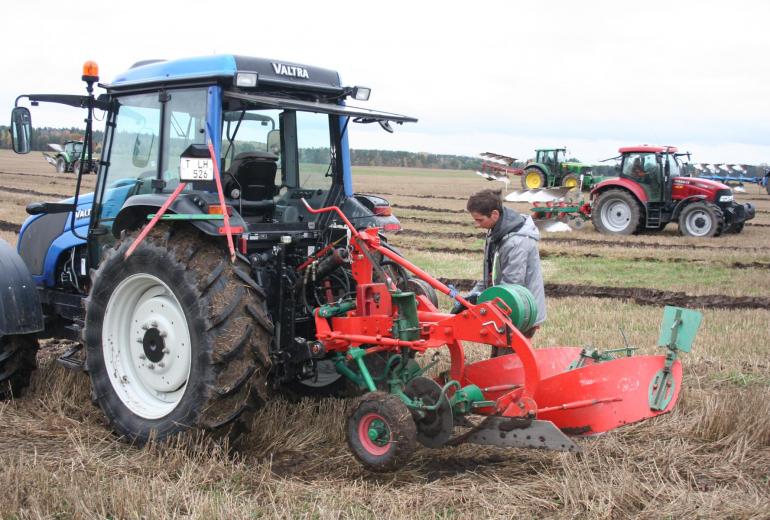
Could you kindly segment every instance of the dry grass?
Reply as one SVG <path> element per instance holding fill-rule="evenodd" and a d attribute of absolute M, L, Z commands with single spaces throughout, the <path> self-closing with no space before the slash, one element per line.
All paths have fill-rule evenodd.
<path fill-rule="evenodd" d="M 770 310 L 707 310 L 693 352 L 683 358 L 684 388 L 679 404 L 671 414 L 580 442 L 584 449 L 580 455 L 468 446 L 438 450 L 419 449 L 411 462 L 397 474 L 375 475 L 362 470 L 349 454 L 344 439 L 344 417 L 350 402 L 335 400 L 291 404 L 276 399 L 255 418 L 252 430 L 234 454 L 188 438 L 172 445 L 135 448 L 114 438 L 105 428 L 101 412 L 90 404 L 88 376 L 64 370 L 52 361 L 59 347 L 52 345 L 41 353 L 41 364 L 29 392 L 21 399 L 0 406 L 0 518 L 235 518 L 284 517 L 301 518 L 513 518 L 768 518 L 770 509 Z M 564 298 L 548 302 L 549 320 L 535 338 L 535 345 L 587 345 L 608 348 L 622 346 L 621 327 L 632 345 L 654 352 L 661 309 L 593 298 Z M 723 250 L 682 250 L 580 245 L 579 241 L 603 238 L 590 229 L 575 234 L 575 244 L 543 244 L 548 251 L 594 252 L 613 259 L 644 255 L 662 259 L 675 256 L 709 265 L 767 260 L 770 233 L 758 226 L 739 236 L 709 242 L 686 240 L 674 235 L 631 237 L 634 242 L 678 245 L 707 243 Z M 430 171 L 413 174 L 403 204 L 428 206 L 413 195 L 463 196 L 490 185 L 467 172 L 452 174 L 450 183 L 436 182 L 444 173 Z M 479 256 L 419 251 L 425 240 L 405 243 L 409 256 L 422 265 L 455 270 L 457 278 L 477 277 Z M 19 176 L 3 176 L 4 185 L 48 193 L 53 168 L 0 153 L 0 171 L 40 175 L 39 185 L 22 183 Z M 402 172 L 371 170 L 358 177 L 360 191 L 396 193 L 392 176 Z M 26 203 L 40 198 L 0 191 L 9 213 L 0 219 L 20 223 Z M 767 271 L 747 269 L 747 276 L 735 278 L 736 291 L 748 292 Z M 463 215 L 439 216 L 457 219 L 456 231 L 471 231 Z M 561 260 L 555 258 L 545 277 L 555 273 Z M 415 215 L 437 218 L 437 213 L 414 211 Z M 483 358 L 486 349 L 473 351 L 472 358 Z M 429 224 L 415 224 L 414 229 L 433 230 Z M 3 239 L 14 240 L 14 234 L 3 231 Z M 443 200 L 462 207 L 462 201 Z"/>

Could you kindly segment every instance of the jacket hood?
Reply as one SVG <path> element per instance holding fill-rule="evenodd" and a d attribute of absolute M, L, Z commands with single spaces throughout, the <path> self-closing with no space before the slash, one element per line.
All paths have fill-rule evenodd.
<path fill-rule="evenodd" d="M 500 241 L 503 237 L 513 232 L 520 232 L 520 231 L 526 223 L 525 217 L 510 208 L 503 207 L 503 212 L 500 218 L 493 228 L 490 230 L 489 239 L 491 242 L 496 243 Z"/>
<path fill-rule="evenodd" d="M 535 240 L 539 242 L 540 236 L 539 230 L 531 217 L 526 215 L 524 223 L 519 230 L 512 234 L 526 236 Z"/>

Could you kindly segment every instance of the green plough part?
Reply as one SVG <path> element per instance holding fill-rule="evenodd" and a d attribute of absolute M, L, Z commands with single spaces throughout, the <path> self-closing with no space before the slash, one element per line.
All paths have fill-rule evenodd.
<path fill-rule="evenodd" d="M 679 352 L 690 352 L 698 329 L 702 320 L 702 313 L 693 310 L 670 306 L 665 306 L 664 314 L 659 337 L 658 346 L 668 349 L 664 367 L 654 377 L 650 383 L 648 392 L 650 409 L 659 411 L 664 410 L 671 400 L 675 392 L 675 383 L 671 374 L 671 368 Z"/>

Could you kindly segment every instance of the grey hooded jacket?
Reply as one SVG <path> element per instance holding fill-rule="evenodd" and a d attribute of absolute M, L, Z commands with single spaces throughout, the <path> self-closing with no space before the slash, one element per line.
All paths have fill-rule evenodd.
<path fill-rule="evenodd" d="M 485 244 L 484 267 L 484 278 L 476 283 L 471 292 L 480 293 L 489 286 L 510 283 L 522 285 L 528 288 L 532 293 L 538 308 L 538 315 L 535 325 L 539 325 L 546 320 L 546 309 L 543 280 L 538 249 L 539 232 L 530 216 L 524 216 L 504 206 L 501 217 L 493 228 L 489 231 Z"/>

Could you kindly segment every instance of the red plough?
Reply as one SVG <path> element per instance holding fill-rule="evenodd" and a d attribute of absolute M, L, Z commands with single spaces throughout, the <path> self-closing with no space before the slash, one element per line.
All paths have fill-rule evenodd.
<path fill-rule="evenodd" d="M 633 349 L 629 347 L 603 353 L 574 347 L 533 348 L 522 332 L 532 325 L 536 312 L 531 294 L 520 286 L 496 286 L 485 291 L 474 304 L 382 244 L 376 228 L 358 232 L 336 206 L 310 212 L 335 212 L 351 231 L 351 270 L 357 283 L 356 296 L 316 308 L 317 348 L 332 354 L 338 371 L 367 392 L 347 420 L 348 443 L 356 458 L 372 470 L 394 470 L 408 458 L 417 441 L 431 448 L 467 442 L 513 447 L 527 447 L 571 451 L 580 449 L 569 436 L 596 434 L 671 411 L 681 389 L 682 371 L 678 353 L 689 351 L 702 318 L 699 312 L 667 306 L 659 342 L 666 354 L 630 357 Z M 399 291 L 375 258 L 384 256 L 437 290 L 466 306 L 459 314 L 442 313 L 426 295 Z M 429 349 L 448 348 L 450 368 L 433 379 L 425 375 L 438 361 L 437 355 L 424 366 L 417 362 Z M 502 355 L 474 363 L 466 363 L 465 343 L 486 344 Z"/>

